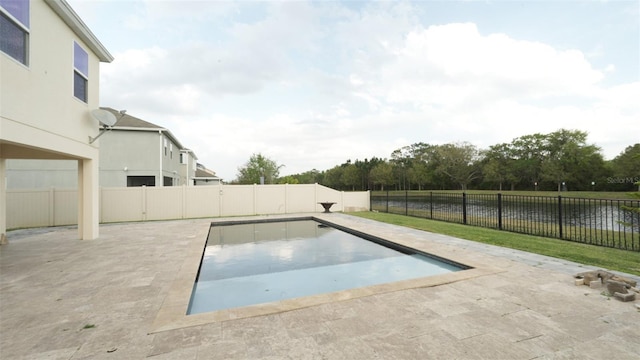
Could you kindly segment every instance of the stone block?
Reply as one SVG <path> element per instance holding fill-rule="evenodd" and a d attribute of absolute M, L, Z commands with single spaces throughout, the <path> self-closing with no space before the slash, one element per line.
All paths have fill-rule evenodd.
<path fill-rule="evenodd" d="M 616 281 L 612 280 L 606 280 L 606 285 L 607 291 L 609 294 L 613 294 L 617 293 L 626 294 L 630 291 L 627 290 L 627 285 L 623 282 Z"/>
<path fill-rule="evenodd" d="M 575 281 L 574 282 L 576 286 L 579 286 L 584 285 L 584 279 L 575 279 Z"/>
<path fill-rule="evenodd" d="M 617 292 L 613 294 L 615 298 L 624 302 L 634 301 L 636 297 L 635 294 L 636 293 L 626 293 L 624 294 Z"/>
<path fill-rule="evenodd" d="M 589 287 L 593 289 L 598 289 L 602 288 L 602 284 L 599 280 L 597 281 L 590 281 L 589 283 Z"/>

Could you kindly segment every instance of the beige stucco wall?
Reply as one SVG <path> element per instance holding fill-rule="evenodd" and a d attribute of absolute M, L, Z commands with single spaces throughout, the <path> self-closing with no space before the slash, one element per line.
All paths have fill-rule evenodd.
<path fill-rule="evenodd" d="M 98 131 L 98 122 L 90 117 L 89 111 L 98 107 L 99 71 L 99 58 L 81 38 L 88 38 L 89 31 L 82 23 L 77 33 L 54 11 L 54 7 L 58 10 L 75 16 L 65 3 L 56 2 L 51 5 L 39 0 L 30 2 L 30 29 L 28 55 L 29 60 L 26 67 L 0 51 L 0 159 L 71 159 L 76 161 L 78 168 L 78 211 L 79 236 L 83 239 L 93 239 L 98 237 L 98 144 L 88 145 L 89 136 L 95 136 Z M 74 40 L 88 53 L 88 103 L 73 97 L 73 52 Z M 0 219 L 0 233 L 6 223 L 6 219 L 3 215 Z M 0 176 L 5 176 L 4 166 Z M 96 41 L 90 45 L 96 49 Z M 5 196 L 3 187 L 0 195 Z"/>
<path fill-rule="evenodd" d="M 164 139 L 172 141 L 161 132 L 157 131 L 112 130 L 100 137 L 97 141 L 100 147 L 99 160 L 99 186 L 104 187 L 127 187 L 127 176 L 155 176 L 157 186 L 162 185 L 162 177 L 166 176 L 174 179 L 174 185 L 194 185 L 187 181 L 195 175 L 195 166 L 196 162 L 192 154 L 188 153 L 188 164 L 180 164 L 180 150 L 176 151 L 178 145 L 172 142 L 173 146 L 173 157 L 169 151 L 164 155 Z M 7 161 L 6 169 L 8 189 L 34 189 L 38 188 L 47 189 L 51 187 L 72 188 L 77 187 L 77 162 L 70 160 L 30 160 L 16 159 Z M 163 165 L 161 178 L 160 164 Z"/>
<path fill-rule="evenodd" d="M 156 187 L 161 181 L 159 173 L 160 169 L 160 133 L 156 131 L 132 131 L 112 130 L 99 139 L 101 148 L 100 161 L 100 186 L 105 187 L 127 187 L 127 176 L 154 176 L 156 179 Z"/>
<path fill-rule="evenodd" d="M 73 160 L 51 160 L 29 159 L 10 159 L 6 161 L 7 189 L 38 189 L 59 188 L 77 188 L 77 161 Z"/>
<path fill-rule="evenodd" d="M 29 41 L 29 65 L 25 66 L 0 52 L 0 72 L 2 76 L 2 96 L 0 96 L 0 105 L 2 117 L 2 137 L 7 140 L 40 147 L 48 145 L 47 141 L 53 142 L 59 152 L 89 158 L 95 157 L 98 148 L 88 145 L 88 136 L 97 134 L 97 122 L 89 116 L 89 110 L 98 107 L 99 75 L 99 59 L 52 10 L 48 5 L 41 1 L 31 1 L 31 27 Z M 73 41 L 78 42 L 89 55 L 88 104 L 73 97 Z"/>

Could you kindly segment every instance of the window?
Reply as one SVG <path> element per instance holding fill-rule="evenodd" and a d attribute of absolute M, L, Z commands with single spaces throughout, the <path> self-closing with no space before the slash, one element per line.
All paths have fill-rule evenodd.
<path fill-rule="evenodd" d="M 73 57 L 74 64 L 73 87 L 74 96 L 84 102 L 88 102 L 88 54 L 78 43 L 74 42 Z"/>
<path fill-rule="evenodd" d="M 155 176 L 127 176 L 127 185 L 128 187 L 149 186 L 155 186 Z"/>
<path fill-rule="evenodd" d="M 163 177 L 163 185 L 166 186 L 173 186 L 173 178 L 164 176 L 166 177 Z"/>
<path fill-rule="evenodd" d="M 28 66 L 28 48 L 29 26 L 29 1 L 15 0 L 0 0 L 0 35 L 0 50 L 11 57 L 23 64 Z"/>
<path fill-rule="evenodd" d="M 170 157 L 172 160 L 173 148 L 172 143 L 168 144 L 170 145 Z"/>

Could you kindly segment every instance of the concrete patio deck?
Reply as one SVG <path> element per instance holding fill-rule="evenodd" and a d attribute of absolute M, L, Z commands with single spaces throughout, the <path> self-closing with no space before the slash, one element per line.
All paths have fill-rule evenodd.
<path fill-rule="evenodd" d="M 207 219 L 100 225 L 100 239 L 91 241 L 76 240 L 77 230 L 70 227 L 19 230 L 8 233 L 9 244 L 0 247 L 0 359 L 419 359 L 639 359 L 640 353 L 640 301 L 624 303 L 602 295 L 602 290 L 573 285 L 573 274 L 595 268 L 546 257 L 375 222 L 339 213 L 309 214 L 396 241 L 412 244 L 426 251 L 474 266 L 455 275 L 337 293 L 328 297 L 314 297 L 210 315 L 190 317 L 183 314 L 185 291 L 193 280 L 193 255 L 201 251 L 210 223 L 221 219 Z"/>

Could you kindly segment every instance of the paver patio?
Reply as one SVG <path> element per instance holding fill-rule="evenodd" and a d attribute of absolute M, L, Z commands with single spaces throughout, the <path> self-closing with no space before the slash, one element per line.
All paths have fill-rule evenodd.
<path fill-rule="evenodd" d="M 183 298 L 176 286 L 191 266 L 189 256 L 204 242 L 211 219 L 100 225 L 100 239 L 91 241 L 76 240 L 77 230 L 71 227 L 19 230 L 9 233 L 9 244 L 0 247 L 0 359 L 268 359 L 640 359 L 640 301 L 624 303 L 602 295 L 602 290 L 573 285 L 573 274 L 594 268 L 555 259 L 390 225 L 337 213 L 312 215 L 383 236 L 421 244 L 430 250 L 480 265 L 472 277 L 443 278 L 443 284 L 437 286 L 409 283 L 403 288 L 387 287 L 378 291 L 346 292 L 331 300 L 302 301 L 300 306 L 260 308 L 258 312 L 230 312 L 219 318 L 200 318 L 192 324 L 187 316 L 165 319 L 163 313 L 178 306 L 172 301 Z"/>

